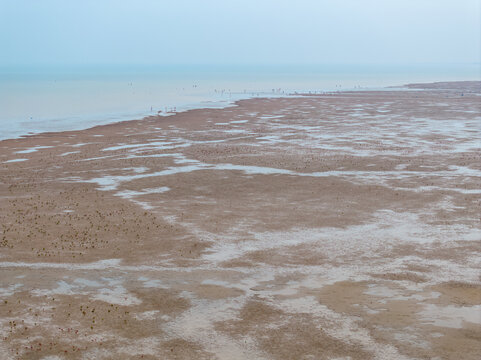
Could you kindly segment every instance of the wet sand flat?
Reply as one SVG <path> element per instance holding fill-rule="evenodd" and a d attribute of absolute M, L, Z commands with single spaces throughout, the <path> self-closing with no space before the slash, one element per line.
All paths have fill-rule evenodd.
<path fill-rule="evenodd" d="M 224 109 L 199 109 L 164 117 L 153 117 L 78 131 L 42 134 L 0 142 L 0 359 L 478 359 L 481 352 L 481 206 L 481 82 L 410 85 L 408 90 L 365 91 L 244 100 Z"/>

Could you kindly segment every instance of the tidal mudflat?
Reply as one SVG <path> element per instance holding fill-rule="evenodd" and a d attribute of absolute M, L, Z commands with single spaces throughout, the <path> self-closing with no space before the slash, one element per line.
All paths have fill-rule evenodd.
<path fill-rule="evenodd" d="M 481 228 L 480 224 L 481 178 L 481 83 L 475 82 L 412 85 L 410 90 L 362 91 L 240 101 L 228 108 L 194 110 L 166 117 L 151 117 L 78 131 L 43 134 L 0 142 L 0 359 L 453 359 L 478 359 L 481 352 Z"/>

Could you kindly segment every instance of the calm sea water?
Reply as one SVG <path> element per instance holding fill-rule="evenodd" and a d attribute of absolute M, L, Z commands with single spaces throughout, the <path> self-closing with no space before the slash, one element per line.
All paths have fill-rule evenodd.
<path fill-rule="evenodd" d="M 223 107 L 238 99 L 260 96 L 279 96 L 293 92 L 326 91 L 366 88 L 380 88 L 417 82 L 468 80 L 480 80 L 479 64 L 466 65 L 378 66 L 220 66 L 109 67 L 105 66 L 76 68 L 16 68 L 0 69 L 0 139 L 12 138 L 31 133 L 80 129 L 122 120 L 138 119 L 150 115 L 175 109 L 179 111 L 201 107 Z"/>

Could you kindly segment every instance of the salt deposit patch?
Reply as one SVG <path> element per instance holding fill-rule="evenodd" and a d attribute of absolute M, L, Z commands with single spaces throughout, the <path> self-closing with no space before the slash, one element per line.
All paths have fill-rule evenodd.
<path fill-rule="evenodd" d="M 126 199 L 130 199 L 134 197 L 139 196 L 151 194 L 158 194 L 166 192 L 170 190 L 170 188 L 168 187 L 157 187 L 159 188 L 154 188 L 144 189 L 140 191 L 126 190 L 120 191 L 115 194 L 115 195 Z"/>
<path fill-rule="evenodd" d="M 79 143 L 71 145 L 71 147 L 75 147 L 75 148 L 84 146 L 89 144 L 93 144 L 91 143 Z"/>
<path fill-rule="evenodd" d="M 79 292 L 75 291 L 78 287 L 76 285 L 67 283 L 67 282 L 62 280 L 57 282 L 57 287 L 52 289 L 36 289 L 32 291 L 33 294 L 38 296 L 55 295 L 72 295 L 77 293 Z"/>
<path fill-rule="evenodd" d="M 435 326 L 455 328 L 463 328 L 463 322 L 467 322 L 477 324 L 481 324 L 481 305 L 477 305 L 469 307 L 449 305 L 447 306 L 440 306 L 433 304 L 426 304 L 423 310 L 420 313 L 422 321 L 430 323 Z"/>
<path fill-rule="evenodd" d="M 275 119 L 282 118 L 285 116 L 283 115 L 262 115 L 264 116 L 260 116 L 259 119 L 264 119 L 262 120 L 271 119 Z"/>
<path fill-rule="evenodd" d="M 179 143 L 171 142 L 158 141 L 154 142 L 135 144 L 124 144 L 110 147 L 102 149 L 102 151 L 115 151 L 125 149 L 130 149 L 136 152 L 140 151 L 149 150 L 167 150 L 191 146 L 191 143 Z"/>
<path fill-rule="evenodd" d="M 112 190 L 116 190 L 118 186 L 122 183 L 145 178 L 151 177 L 155 177 L 172 175 L 182 173 L 186 173 L 198 170 L 202 170 L 203 166 L 197 165 L 187 165 L 189 166 L 174 167 L 168 168 L 168 169 L 152 173 L 135 175 L 110 176 L 106 176 L 98 178 L 94 178 L 89 180 L 85 180 L 75 179 L 79 181 L 91 183 L 95 183 L 99 185 L 99 190 L 107 191 Z"/>
<path fill-rule="evenodd" d="M 239 360 L 248 359 L 266 359 L 261 353 L 258 353 L 255 346 L 251 346 L 249 338 L 243 338 L 239 341 L 216 330 L 215 323 L 221 321 L 229 320 L 235 317 L 237 311 L 243 306 L 245 299 L 240 299 L 235 301 L 213 300 L 208 301 L 191 298 L 192 307 L 170 322 L 166 324 L 165 328 L 172 337 L 181 337 L 193 341 L 202 345 L 206 350 L 215 354 L 215 357 L 221 359 Z M 184 296 L 190 296 L 187 292 Z"/>
<path fill-rule="evenodd" d="M 245 130 L 241 129 L 227 129 L 223 130 L 223 133 L 230 134 L 238 134 L 245 133 Z M 226 142 L 233 139 L 226 138 L 228 139 L 223 139 L 216 142 Z"/>
<path fill-rule="evenodd" d="M 80 153 L 80 151 L 73 151 L 69 152 L 66 152 L 59 155 L 57 156 L 65 156 L 73 154 Z"/>
<path fill-rule="evenodd" d="M 204 279 L 201 283 L 201 284 L 206 285 L 214 285 L 227 287 L 231 287 L 232 285 L 230 282 L 217 280 L 213 279 Z"/>
<path fill-rule="evenodd" d="M 23 284 L 14 284 L 9 286 L 5 288 L 0 288 L 0 297 L 7 297 L 13 295 L 17 289 L 23 286 Z"/>
<path fill-rule="evenodd" d="M 124 168 L 121 170 L 131 170 L 135 173 L 144 173 L 148 171 L 150 169 L 146 167 L 132 167 L 130 168 Z"/>
<path fill-rule="evenodd" d="M 277 301 L 274 305 L 284 311 L 292 313 L 307 313 L 324 320 L 333 323 L 340 324 L 340 326 L 334 328 L 330 327 L 323 327 L 324 331 L 331 336 L 338 339 L 344 339 L 352 343 L 357 343 L 361 345 L 374 353 L 376 359 L 386 359 L 407 360 L 410 359 L 400 354 L 394 346 L 377 342 L 371 336 L 370 332 L 366 329 L 359 327 L 355 319 L 351 318 L 340 313 L 336 313 L 325 306 L 320 304 L 318 300 L 312 296 L 307 296 L 302 298 L 288 299 Z"/>
<path fill-rule="evenodd" d="M 57 287 L 49 289 L 36 289 L 31 292 L 35 295 L 40 296 L 59 294 L 62 295 L 73 295 L 78 294 L 89 295 L 94 299 L 103 301 L 114 304 L 127 306 L 140 304 L 142 301 L 130 293 L 122 286 L 122 280 L 105 278 L 101 278 L 102 282 L 83 278 L 76 278 L 73 282 L 69 282 L 62 280 L 57 282 Z"/>
<path fill-rule="evenodd" d="M 117 351 L 124 355 L 119 358 L 143 358 L 145 354 L 150 357 L 158 358 L 159 354 L 159 349 L 160 339 L 156 337 L 149 337 L 147 338 L 136 339 L 135 341 L 125 339 L 122 342 L 122 346 L 118 347 Z M 99 356 L 91 357 L 98 359 L 103 358 L 107 358 L 111 357 L 111 352 L 106 354 L 102 354 L 105 356 Z"/>
<path fill-rule="evenodd" d="M 349 180 L 365 183 L 383 184 L 388 180 L 408 179 L 412 177 L 432 177 L 434 172 L 428 171 L 409 171 L 405 170 L 389 171 L 363 171 L 333 170 L 321 172 L 299 172 L 286 169 L 260 166 L 254 166 L 230 164 L 214 164 L 202 163 L 196 160 L 190 160 L 182 157 L 175 161 L 181 163 L 190 163 L 190 165 L 175 167 L 170 167 L 161 171 L 150 173 L 144 173 L 146 168 L 129 168 L 140 174 L 134 175 L 107 175 L 102 177 L 84 180 L 77 178 L 70 178 L 69 180 L 91 183 L 95 183 L 99 185 L 99 190 L 107 191 L 116 189 L 122 183 L 150 177 L 155 177 L 166 176 L 202 170 L 242 171 L 245 175 L 285 175 L 309 177 L 343 177 Z M 441 176 L 447 179 L 452 179 L 463 176 L 481 177 L 481 171 L 461 166 L 452 166 L 449 170 L 436 172 L 434 176 Z M 170 154 L 170 156 L 177 156 Z"/>
<path fill-rule="evenodd" d="M 477 241 L 481 236 L 481 230 L 462 225 L 428 225 L 419 219 L 419 215 L 411 213 L 398 213 L 387 210 L 375 212 L 372 222 L 366 224 L 350 226 L 344 229 L 326 227 L 315 229 L 294 229 L 290 231 L 278 232 L 265 232 L 252 234 L 252 240 L 240 241 L 230 241 L 226 238 L 217 240 L 213 246 L 203 255 L 203 259 L 213 264 L 239 258 L 251 252 L 270 250 L 288 254 L 290 249 L 281 249 L 302 244 L 317 245 L 313 248 L 322 249 L 322 256 L 328 259 L 336 259 L 345 263 L 342 267 L 335 266 L 331 267 L 328 262 L 322 268 L 318 268 L 328 280 L 337 281 L 349 279 L 358 281 L 370 279 L 372 273 L 398 272 L 407 263 L 415 263 L 419 261 L 426 265 L 426 260 L 410 257 L 385 258 L 382 254 L 374 258 L 372 254 L 380 254 L 394 247 L 405 244 L 421 244 L 425 247 L 430 247 L 432 243 L 439 243 L 449 248 L 450 244 L 457 245 L 452 240 L 463 241 Z M 478 273 L 476 269 L 479 264 L 469 262 L 457 263 L 451 261 L 429 260 L 429 264 L 433 265 L 437 270 L 429 275 L 433 281 L 446 281 L 448 273 L 450 280 L 463 281 L 476 281 Z M 369 289 L 384 296 L 381 289 Z M 370 261 L 366 262 L 363 256 L 370 257 Z M 308 267 L 304 266 L 306 272 L 311 272 Z"/>
<path fill-rule="evenodd" d="M 30 159 L 22 158 L 20 159 L 15 159 L 4 161 L 4 163 L 8 163 L 21 162 L 29 160 Z"/>
<path fill-rule="evenodd" d="M 115 157 L 115 155 L 108 155 L 110 156 L 105 156 L 89 158 L 78 160 L 81 161 L 90 161 L 99 160 Z"/>
<path fill-rule="evenodd" d="M 55 269 L 78 270 L 103 270 L 111 268 L 119 268 L 121 259 L 106 259 L 95 262 L 81 264 L 69 263 L 44 263 L 40 262 L 38 263 L 16 262 L 0 262 L 0 268 L 7 268 L 12 267 L 36 269 L 50 268 Z"/>
<path fill-rule="evenodd" d="M 170 157 L 174 157 L 178 155 L 177 153 L 173 153 L 153 154 L 141 154 L 141 155 L 129 153 L 129 154 L 124 157 L 118 159 L 125 159 L 144 158 L 157 158 Z"/>
<path fill-rule="evenodd" d="M 138 278 L 138 280 L 143 282 L 143 286 L 147 288 L 165 288 L 166 286 L 162 284 L 162 281 L 158 279 L 152 279 L 145 277 L 142 276 Z"/>
<path fill-rule="evenodd" d="M 315 241 L 319 239 L 319 232 L 310 230 L 297 230 L 297 231 L 277 233 L 262 233 L 254 234 L 255 240 L 244 241 L 236 243 L 217 243 L 211 248 L 209 253 L 203 255 L 203 259 L 216 263 L 219 262 L 233 259 L 239 257 L 248 252 L 271 249 L 286 246 L 290 246 Z"/>
<path fill-rule="evenodd" d="M 157 314 L 161 313 L 160 312 L 159 310 L 150 310 L 152 311 L 141 312 L 143 313 L 139 313 L 132 315 L 138 320 L 154 320 L 157 318 Z"/>
<path fill-rule="evenodd" d="M 282 140 L 282 136 L 272 135 L 268 135 L 264 136 L 255 138 L 261 143 L 265 144 L 268 143 L 274 144 L 284 142 L 287 140 Z"/>
<path fill-rule="evenodd" d="M 79 284 L 80 286 L 93 287 L 101 287 L 102 285 L 100 282 L 92 280 L 82 278 L 78 278 L 74 280 L 75 285 L 76 284 Z"/>
<path fill-rule="evenodd" d="M 164 145 L 168 145 L 173 144 L 170 142 L 158 142 L 154 143 L 149 143 L 129 144 L 122 144 L 102 149 L 102 151 L 115 151 L 125 149 L 135 148 L 148 146 L 151 145 L 153 146 L 158 145 L 162 146 Z"/>
<path fill-rule="evenodd" d="M 98 291 L 100 292 L 92 296 L 93 299 L 103 301 L 109 303 L 126 306 L 137 305 L 142 301 L 132 294 L 127 291 L 123 286 L 117 284 L 113 289 L 109 288 L 103 288 Z"/>
<path fill-rule="evenodd" d="M 48 148 L 52 148 L 54 146 L 36 146 L 27 149 L 15 152 L 17 154 L 24 154 L 36 152 L 39 150 Z"/>
<path fill-rule="evenodd" d="M 365 294 L 372 295 L 379 297 L 393 298 L 394 297 L 400 294 L 400 291 L 389 288 L 385 286 L 382 286 L 374 284 L 369 284 L 368 286 L 368 290 L 364 292 Z"/>

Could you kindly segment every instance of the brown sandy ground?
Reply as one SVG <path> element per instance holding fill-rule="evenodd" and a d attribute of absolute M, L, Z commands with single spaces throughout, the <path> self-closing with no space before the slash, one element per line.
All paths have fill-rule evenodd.
<path fill-rule="evenodd" d="M 461 83 L 409 85 L 422 90 L 335 93 L 313 96 L 245 100 L 223 110 L 201 109 L 166 117 L 153 117 L 80 131 L 43 134 L 0 142 L 0 359 L 459 359 L 478 359 L 481 353 L 480 216 L 481 184 L 480 127 L 480 82 Z"/>

